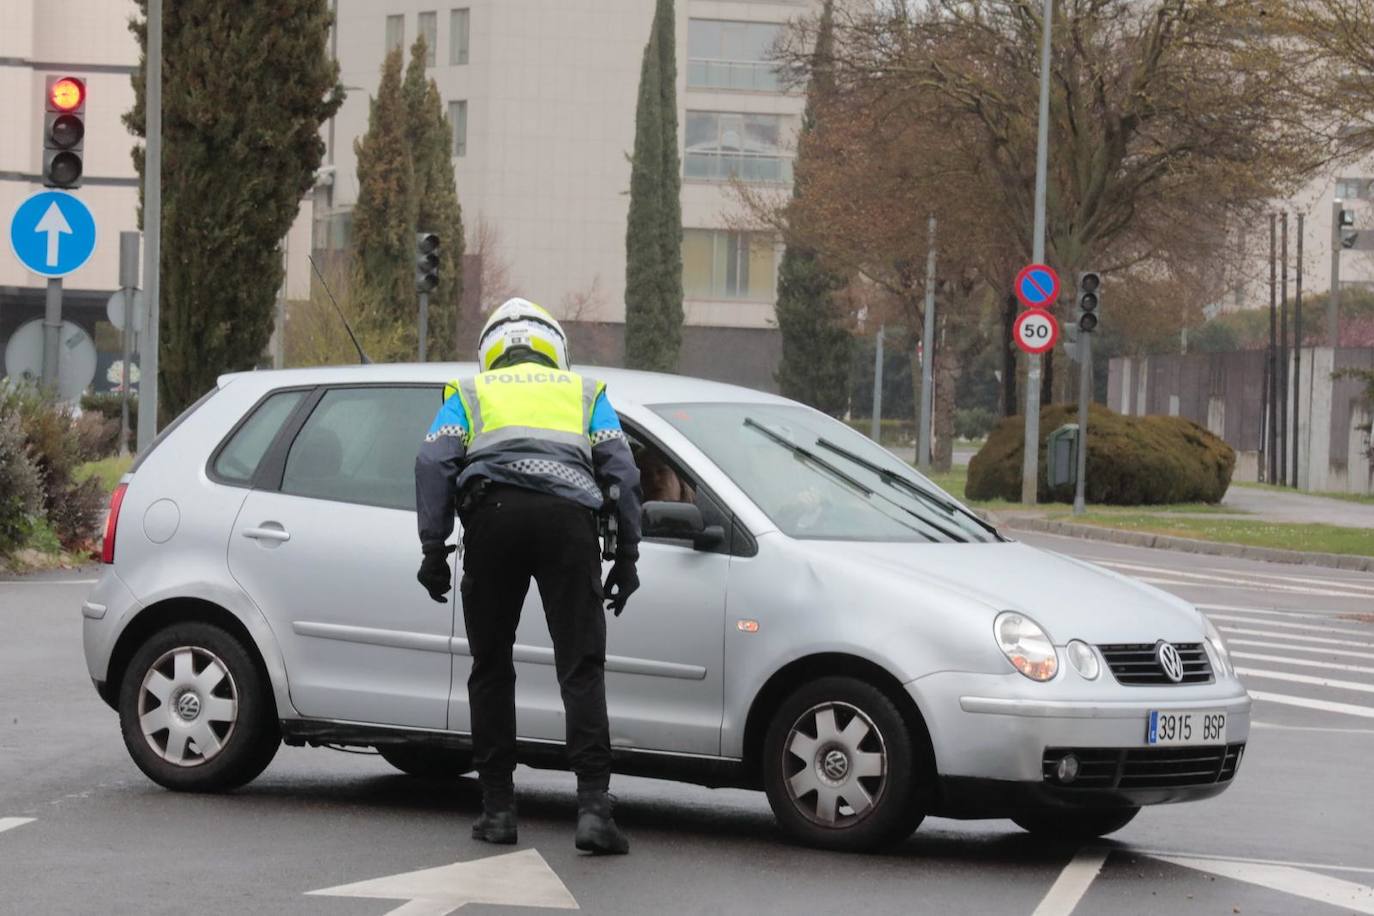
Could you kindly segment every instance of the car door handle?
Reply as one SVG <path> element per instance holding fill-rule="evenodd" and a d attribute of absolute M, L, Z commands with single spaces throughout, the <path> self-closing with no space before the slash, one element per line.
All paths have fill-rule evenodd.
<path fill-rule="evenodd" d="M 243 530 L 242 535 L 248 538 L 262 541 L 285 542 L 290 540 L 290 535 L 286 530 L 276 523 L 268 522 L 259 527 L 247 528 Z"/>

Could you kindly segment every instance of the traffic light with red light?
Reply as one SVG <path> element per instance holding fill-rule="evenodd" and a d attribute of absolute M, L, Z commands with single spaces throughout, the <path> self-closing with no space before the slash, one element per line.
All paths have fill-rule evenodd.
<path fill-rule="evenodd" d="M 86 85 L 83 79 L 69 76 L 51 77 L 46 79 L 44 139 L 42 175 L 45 187 L 69 189 L 80 187 L 83 171 L 83 149 L 85 126 Z"/>

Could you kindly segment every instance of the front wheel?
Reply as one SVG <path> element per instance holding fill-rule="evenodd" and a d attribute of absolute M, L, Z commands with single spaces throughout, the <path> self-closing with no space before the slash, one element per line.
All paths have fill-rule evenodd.
<path fill-rule="evenodd" d="M 768 800 L 781 826 L 807 845 L 846 851 L 870 850 L 904 838 L 917 828 L 923 816 L 918 805 L 918 788 L 929 768 L 899 710 L 887 695 L 866 681 L 832 675 L 801 687 L 781 705 L 768 728 L 763 745 L 763 781 Z"/>
<path fill-rule="evenodd" d="M 220 791 L 244 785 L 265 770 L 281 743 L 270 685 L 240 641 L 225 630 L 207 623 L 190 622 L 172 625 L 152 635 L 134 655 L 121 680 L 118 707 L 125 745 L 136 764 L 151 780 L 169 789 L 181 791 Z"/>
<path fill-rule="evenodd" d="M 472 756 L 469 752 L 438 747 L 405 744 L 401 745 L 379 745 L 377 749 L 382 758 L 402 772 L 415 777 L 426 779 L 455 779 L 470 771 L 472 767 Z"/>
<path fill-rule="evenodd" d="M 1070 840 L 1078 841 L 1096 838 L 1110 834 L 1126 826 L 1140 811 L 1139 807 L 1088 809 L 1048 809 L 1023 812 L 1012 818 L 1013 822 L 1034 835 L 1049 839 Z"/>

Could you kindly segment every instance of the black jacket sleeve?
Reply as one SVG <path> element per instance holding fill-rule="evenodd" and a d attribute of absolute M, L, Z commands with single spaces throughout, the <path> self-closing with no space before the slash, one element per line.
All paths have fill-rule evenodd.
<path fill-rule="evenodd" d="M 441 547 L 453 532 L 457 507 L 457 482 L 466 454 L 466 416 L 456 395 L 444 403 L 419 449 L 415 467 L 417 521 L 420 542 L 424 549 Z"/>
<path fill-rule="evenodd" d="M 595 428 L 591 430 L 593 464 L 598 486 L 606 493 L 611 485 L 619 486 L 620 496 L 616 509 L 618 518 L 619 554 L 637 559 L 642 528 L 641 515 L 643 499 L 639 471 L 613 408 L 603 392 L 593 412 L 593 424 Z"/>

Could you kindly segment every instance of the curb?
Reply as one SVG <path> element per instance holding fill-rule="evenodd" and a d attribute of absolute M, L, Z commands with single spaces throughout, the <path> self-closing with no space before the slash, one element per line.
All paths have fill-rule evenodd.
<path fill-rule="evenodd" d="M 1005 518 L 1003 524 L 1009 529 L 1045 533 L 1142 547 L 1280 563 L 1315 566 L 1355 571 L 1374 572 L 1374 557 L 1256 547 L 1223 542 L 1217 542 L 1028 517 Z"/>

